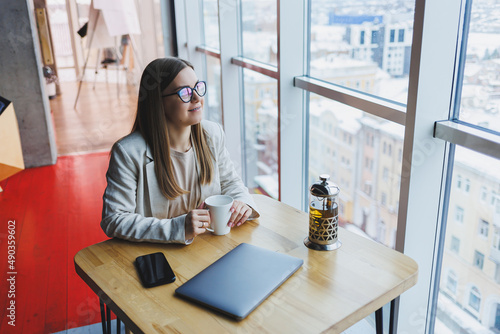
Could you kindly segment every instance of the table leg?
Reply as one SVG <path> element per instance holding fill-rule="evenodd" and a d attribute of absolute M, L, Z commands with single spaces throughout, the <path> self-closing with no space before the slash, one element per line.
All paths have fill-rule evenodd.
<path fill-rule="evenodd" d="M 395 299 L 391 301 L 390 306 L 390 312 L 389 329 L 389 334 L 394 334 L 395 318 L 395 308 L 396 299 Z"/>
<path fill-rule="evenodd" d="M 102 300 L 102 299 L 99 298 L 100 306 L 101 316 L 102 330 L 103 334 L 107 334 L 106 323 L 105 313 L 104 308 L 104 304 Z"/>
<path fill-rule="evenodd" d="M 109 307 L 107 305 L 106 307 L 106 314 L 107 320 L 106 318 L 107 324 L 107 334 L 111 334 L 111 311 Z"/>
<path fill-rule="evenodd" d="M 119 318 L 118 317 L 116 318 L 117 324 L 117 334 L 120 334 L 121 330 L 121 323 Z"/>
<path fill-rule="evenodd" d="M 379 334 L 383 334 L 383 316 L 382 307 L 376 311 L 375 314 L 376 333 Z"/>

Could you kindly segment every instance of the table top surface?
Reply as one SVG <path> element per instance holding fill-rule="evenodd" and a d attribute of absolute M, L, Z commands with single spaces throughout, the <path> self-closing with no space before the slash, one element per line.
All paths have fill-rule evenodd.
<path fill-rule="evenodd" d="M 307 248 L 303 242 L 308 233 L 309 214 L 262 195 L 253 195 L 262 216 L 257 220 L 247 222 L 224 236 L 215 236 L 208 232 L 195 238 L 191 245 L 144 243 L 135 243 L 117 239 L 112 239 L 88 247 L 77 253 L 74 260 L 76 271 L 133 333 L 155 333 L 178 332 L 186 333 L 209 332 L 219 333 L 230 332 L 296 333 L 341 332 L 378 309 L 417 283 L 418 269 L 415 261 L 401 253 L 339 227 L 339 240 L 343 243 L 339 249 L 331 251 L 317 251 Z M 272 294 L 245 319 L 241 321 L 234 320 L 221 314 L 175 296 L 175 289 L 243 242 L 304 259 L 304 265 Z M 142 287 L 134 263 L 136 257 L 158 251 L 163 252 L 178 278 L 173 283 L 147 289 Z"/>

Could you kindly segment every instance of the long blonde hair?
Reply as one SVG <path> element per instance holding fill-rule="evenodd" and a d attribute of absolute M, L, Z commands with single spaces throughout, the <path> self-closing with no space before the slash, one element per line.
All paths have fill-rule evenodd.
<path fill-rule="evenodd" d="M 143 73 L 141 78 L 136 117 L 132 130 L 140 132 L 150 147 L 155 164 L 155 172 L 161 193 L 170 200 L 189 192 L 179 186 L 175 179 L 170 154 L 170 147 L 166 116 L 161 96 L 163 91 L 175 78 L 180 71 L 188 66 L 194 70 L 192 64 L 185 60 L 172 57 L 157 59 L 148 64 Z M 205 131 L 200 123 L 191 126 L 191 136 L 193 147 L 196 151 L 199 168 L 199 183 L 208 185 L 213 179 L 213 167 L 212 153 L 208 145 Z"/>

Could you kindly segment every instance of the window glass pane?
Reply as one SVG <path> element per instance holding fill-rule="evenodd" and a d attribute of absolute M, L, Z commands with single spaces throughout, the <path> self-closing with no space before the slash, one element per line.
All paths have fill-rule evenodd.
<path fill-rule="evenodd" d="M 205 81 L 207 82 L 207 93 L 205 96 L 205 118 L 222 124 L 221 99 L 221 80 L 220 76 L 221 72 L 220 63 L 220 59 L 210 56 L 206 56 L 206 77 Z"/>
<path fill-rule="evenodd" d="M 50 22 L 50 27 L 55 57 L 58 68 L 70 67 L 74 67 L 73 51 L 71 43 L 71 37 L 66 9 L 66 0 L 47 0 L 47 10 Z"/>
<path fill-rule="evenodd" d="M 407 96 L 415 0 L 380 0 L 356 2 L 349 2 L 338 0 L 311 0 L 310 75 L 314 77 L 406 104 Z"/>
<path fill-rule="evenodd" d="M 269 64 L 277 65 L 277 0 L 242 0 L 242 26 L 243 56 Z"/>
<path fill-rule="evenodd" d="M 264 194 L 277 199 L 279 194 L 278 185 L 277 118 L 277 81 L 269 77 L 250 70 L 244 69 L 244 92 L 245 108 L 244 112 L 245 126 L 245 150 L 246 172 L 246 183 L 251 192 Z"/>
<path fill-rule="evenodd" d="M 457 147 L 454 161 L 450 199 L 443 254 L 442 271 L 436 321 L 436 332 L 451 333 L 490 333 L 491 328 L 500 331 L 500 268 L 500 210 L 497 214 L 496 209 L 500 204 L 498 200 L 491 202 L 490 196 L 500 191 L 500 178 L 498 172 L 500 168 L 500 161 L 461 147 Z M 469 189 L 466 193 L 463 184 L 461 188 L 457 187 L 457 180 L 459 176 L 463 180 L 469 180 Z M 456 293 L 450 293 L 453 287 L 448 274 L 451 270 L 456 276 Z M 454 208 L 461 208 L 458 220 Z M 482 199 L 483 193 L 487 193 L 487 200 Z"/>
<path fill-rule="evenodd" d="M 472 1 L 472 10 L 470 22 L 462 87 L 459 119 L 476 125 L 500 132 L 500 9 L 500 1 Z"/>
<path fill-rule="evenodd" d="M 219 37 L 218 14 L 218 0 L 203 0 L 204 34 L 204 42 L 207 46 L 220 50 Z"/>
<path fill-rule="evenodd" d="M 311 94 L 309 110 L 309 184 L 316 182 L 322 173 L 330 174 L 330 179 L 340 187 L 340 207 L 344 209 L 339 214 L 340 225 L 355 230 L 390 247 L 394 247 L 396 234 L 402 161 L 397 153 L 403 147 L 404 127 L 395 123 L 387 121 L 334 101 Z"/>

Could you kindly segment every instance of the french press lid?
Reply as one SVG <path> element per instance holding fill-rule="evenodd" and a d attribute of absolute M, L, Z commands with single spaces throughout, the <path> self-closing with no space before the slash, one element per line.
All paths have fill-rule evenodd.
<path fill-rule="evenodd" d="M 320 197 L 327 197 L 337 195 L 340 191 L 339 187 L 335 184 L 332 182 L 328 181 L 330 177 L 328 174 L 322 174 L 318 177 L 320 181 L 318 181 L 311 186 L 310 191 L 312 195 Z"/>

